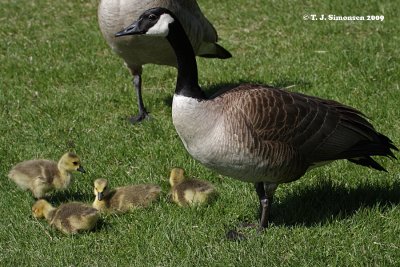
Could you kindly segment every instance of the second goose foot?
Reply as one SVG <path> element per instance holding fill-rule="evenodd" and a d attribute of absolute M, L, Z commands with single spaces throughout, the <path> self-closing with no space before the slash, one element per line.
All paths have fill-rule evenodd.
<path fill-rule="evenodd" d="M 128 119 L 130 123 L 135 124 L 139 123 L 148 118 L 150 118 L 150 117 L 149 113 L 145 110 L 144 109 L 141 113 L 140 111 L 138 115 L 129 117 Z"/>

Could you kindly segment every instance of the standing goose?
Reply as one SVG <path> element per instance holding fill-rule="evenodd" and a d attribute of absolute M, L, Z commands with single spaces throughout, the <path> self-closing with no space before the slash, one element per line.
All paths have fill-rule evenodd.
<path fill-rule="evenodd" d="M 108 44 L 116 54 L 123 58 L 133 77 L 133 84 L 136 90 L 137 98 L 138 102 L 139 114 L 130 118 L 131 123 L 139 122 L 147 117 L 147 112 L 144 106 L 141 93 L 141 82 L 142 66 L 149 63 L 163 65 L 176 66 L 176 58 L 173 50 L 166 39 L 160 38 L 156 42 L 143 36 L 116 38 L 114 34 L 138 18 L 144 11 L 150 8 L 160 6 L 168 9 L 174 12 L 181 22 L 190 40 L 196 55 L 204 57 L 217 58 L 225 59 L 231 57 L 230 53 L 216 43 L 218 39 L 217 33 L 213 26 L 204 16 L 195 0 L 133 0 L 127 1 L 101 0 L 98 9 L 98 17 L 100 29 Z"/>
<path fill-rule="evenodd" d="M 172 111 L 173 123 L 187 151 L 197 160 L 206 166 L 220 173 L 242 181 L 254 183 L 259 199 L 261 212 L 260 221 L 261 229 L 267 227 L 269 211 L 274 193 L 278 185 L 299 179 L 309 169 L 340 159 L 346 159 L 357 164 L 383 171 L 386 170 L 370 157 L 373 156 L 384 156 L 395 158 L 391 150 L 398 150 L 389 138 L 378 132 L 374 128 L 364 117 L 360 111 L 337 102 L 260 85 L 244 84 L 209 98 L 207 98 L 199 86 L 195 55 L 188 39 L 180 23 L 173 13 L 163 8 L 156 8 L 145 11 L 135 23 L 115 35 L 141 34 L 151 36 L 164 36 L 171 44 L 177 56 L 178 74 L 175 93 L 173 98 Z"/>

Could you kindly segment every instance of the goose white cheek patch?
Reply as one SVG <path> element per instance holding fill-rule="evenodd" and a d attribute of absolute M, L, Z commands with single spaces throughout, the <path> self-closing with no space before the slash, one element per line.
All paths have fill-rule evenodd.
<path fill-rule="evenodd" d="M 165 37 L 168 35 L 169 31 L 169 24 L 175 21 L 174 20 L 169 14 L 162 14 L 159 19 L 157 23 L 147 31 L 146 35 L 160 36 Z"/>

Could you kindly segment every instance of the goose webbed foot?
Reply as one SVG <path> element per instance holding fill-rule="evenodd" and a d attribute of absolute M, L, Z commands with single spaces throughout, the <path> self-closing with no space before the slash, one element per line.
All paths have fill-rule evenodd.
<path fill-rule="evenodd" d="M 245 240 L 247 239 L 245 235 L 237 230 L 229 230 L 226 234 L 226 238 L 230 241 L 240 241 Z"/>
<path fill-rule="evenodd" d="M 254 223 L 244 222 L 239 225 L 237 229 L 229 230 L 226 234 L 226 238 L 231 241 L 241 241 L 247 239 L 245 235 L 239 229 L 253 228 L 251 229 L 257 228 L 257 233 L 261 235 L 268 226 L 268 223 L 271 207 L 273 200 L 273 196 L 277 186 L 276 184 L 264 184 L 263 182 L 255 183 L 255 187 L 259 200 L 259 216 L 260 220 L 258 224 Z"/>
<path fill-rule="evenodd" d="M 128 118 L 129 122 L 133 124 L 139 123 L 144 120 L 148 118 L 150 118 L 150 116 L 148 112 L 145 109 L 141 111 L 140 110 L 138 115 L 132 116 Z"/>
<path fill-rule="evenodd" d="M 226 237 L 229 241 L 240 241 L 247 240 L 247 235 L 244 233 L 250 233 L 254 231 L 255 229 L 257 232 L 257 234 L 262 234 L 264 230 L 264 228 L 260 228 L 258 223 L 242 222 L 234 229 L 227 230 Z"/>
<path fill-rule="evenodd" d="M 137 97 L 139 113 L 138 115 L 130 117 L 129 120 L 132 124 L 140 123 L 142 121 L 147 118 L 149 118 L 149 114 L 145 108 L 144 105 L 142 97 L 142 92 L 141 86 L 142 82 L 141 75 L 139 74 L 134 74 L 133 83 L 136 93 Z"/>

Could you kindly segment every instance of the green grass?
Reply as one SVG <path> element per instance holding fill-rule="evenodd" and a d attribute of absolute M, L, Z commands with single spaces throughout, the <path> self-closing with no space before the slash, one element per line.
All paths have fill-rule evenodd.
<path fill-rule="evenodd" d="M 226 231 L 243 221 L 256 221 L 257 199 L 252 185 L 220 176 L 197 163 L 187 154 L 172 125 L 170 102 L 177 72 L 171 68 L 147 65 L 144 72 L 144 100 L 153 118 L 137 126 L 130 125 L 125 118 L 136 111 L 130 75 L 119 58 L 111 52 L 99 32 L 96 15 L 97 1 L 9 1 L 1 0 L 0 5 L 0 105 L 1 109 L 0 134 L 0 266 L 289 266 L 398 266 L 400 262 L 400 169 L 398 161 L 379 159 L 390 173 L 382 173 L 345 162 L 337 162 L 310 172 L 297 182 L 280 186 L 276 194 L 270 228 L 261 236 L 252 230 L 245 230 L 248 239 L 241 242 L 230 242 L 225 239 Z M 219 84 L 249 81 L 288 87 L 292 90 L 340 101 L 364 111 L 378 129 L 400 146 L 400 67 L 400 7 L 396 1 L 224 1 L 198 0 L 204 12 L 218 30 L 222 45 L 231 51 L 234 57 L 227 61 L 198 59 L 200 84 L 205 88 L 214 88 Z M 30 216 L 30 208 L 34 200 L 29 193 L 21 191 L 7 179 L 7 173 L 16 162 L 33 158 L 57 159 L 67 150 L 76 151 L 82 158 L 87 175 L 76 174 L 73 186 L 64 194 L 53 194 L 52 203 L 75 200 L 92 202 L 92 181 L 99 177 L 109 178 L 114 186 L 147 182 L 160 184 L 164 192 L 160 202 L 145 210 L 125 215 L 104 217 L 96 232 L 67 237 Z M 222 195 L 210 207 L 183 209 L 168 202 L 168 173 L 172 166 L 183 166 L 189 175 L 206 179 L 214 183 Z M 303 14 L 370 15 L 385 15 L 384 21 L 341 22 L 327 21 L 303 21 Z"/>

